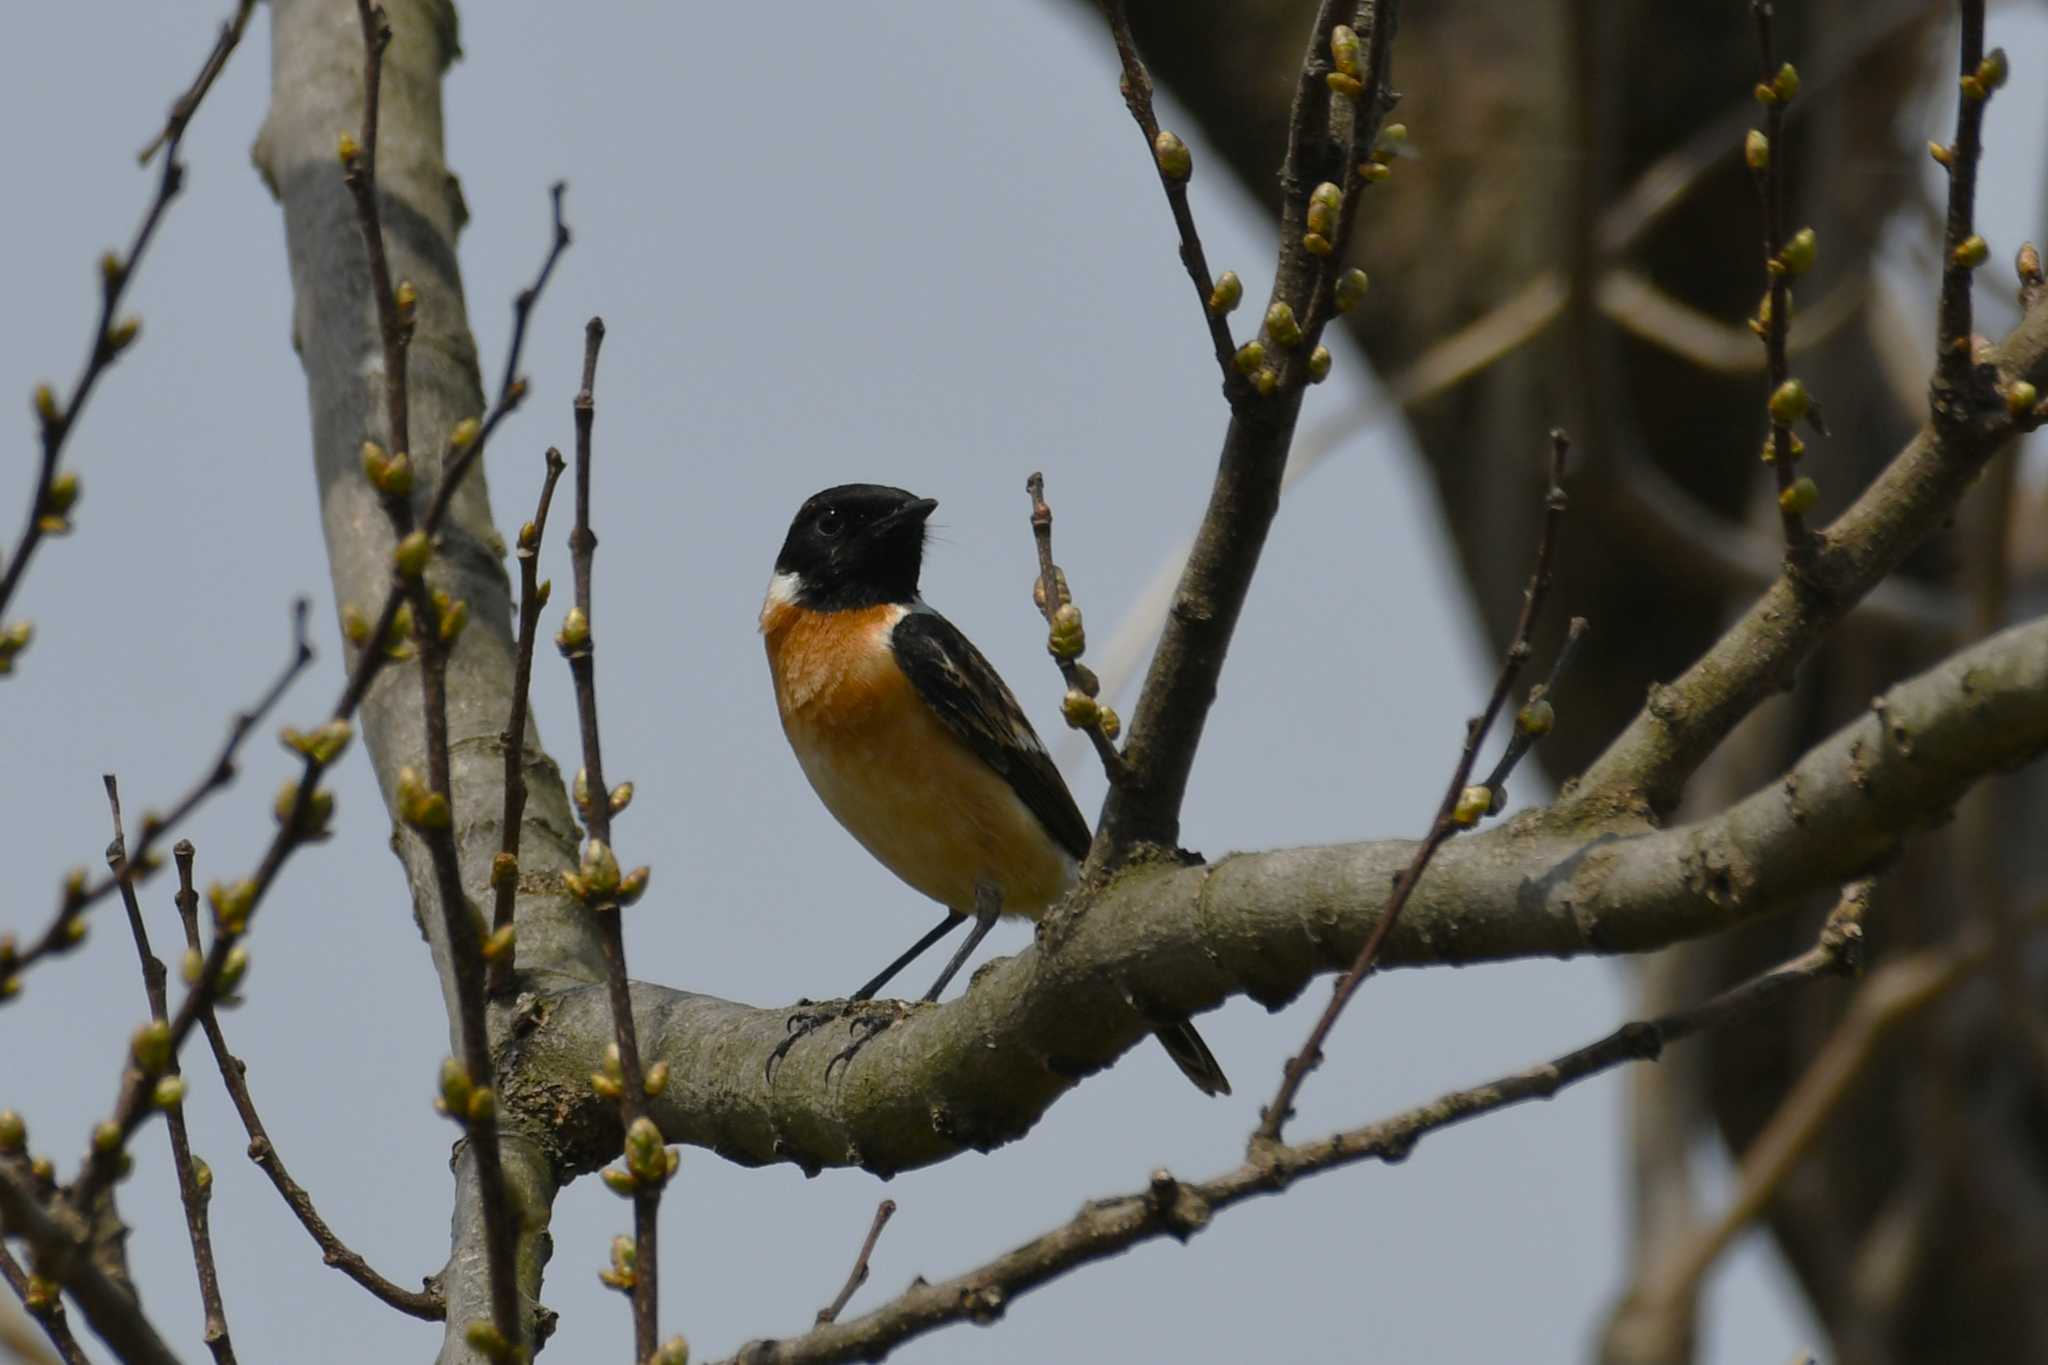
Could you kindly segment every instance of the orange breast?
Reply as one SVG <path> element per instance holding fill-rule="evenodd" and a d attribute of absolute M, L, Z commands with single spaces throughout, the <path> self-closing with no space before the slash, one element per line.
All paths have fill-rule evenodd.
<path fill-rule="evenodd" d="M 832 814 L 869 852 L 914 889 L 963 914 L 974 911 L 976 883 L 987 883 L 1001 892 L 1004 912 L 1036 917 L 1064 892 L 1075 865 L 1006 783 L 935 717 L 896 665 L 889 649 L 889 633 L 907 609 L 896 605 L 834 613 L 811 612 L 771 598 L 760 619 L 782 723 L 807 778 Z"/>

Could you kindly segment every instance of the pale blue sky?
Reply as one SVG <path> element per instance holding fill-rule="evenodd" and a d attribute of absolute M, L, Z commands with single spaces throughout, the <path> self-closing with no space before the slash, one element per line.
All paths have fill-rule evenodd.
<path fill-rule="evenodd" d="M 606 316 L 596 492 L 608 771 L 639 786 L 616 843 L 656 879 L 628 926 L 635 975 L 760 1004 L 844 992 L 928 924 L 929 910 L 839 831 L 809 793 L 776 727 L 753 617 L 789 513 L 817 487 L 854 479 L 895 482 L 941 499 L 926 594 L 982 645 L 1048 730 L 1059 694 L 1026 593 L 1033 567 L 1022 478 L 1043 467 L 1059 517 L 1059 553 L 1099 640 L 1198 516 L 1225 413 L 1156 185 L 1116 93 L 1111 49 L 1079 5 L 562 6 L 472 3 L 447 89 L 450 156 L 473 214 L 460 257 L 489 374 L 502 356 L 511 299 L 545 247 L 547 183 L 566 176 L 575 242 L 540 309 L 527 356 L 535 397 L 488 458 L 501 526 L 528 515 L 547 443 L 565 444 L 583 318 Z M 40 628 L 0 711 L 9 900 L 0 929 L 38 928 L 65 866 L 97 863 L 108 836 L 99 773 L 119 770 L 132 812 L 172 797 L 283 658 L 289 597 L 312 593 L 321 659 L 280 719 L 322 715 L 340 683 L 278 216 L 246 159 L 268 93 L 268 20 L 262 12 L 186 142 L 191 177 L 133 291 L 143 339 L 105 384 L 69 451 L 86 487 L 75 536 L 44 548 L 18 605 Z M 1161 1243 L 1021 1300 L 994 1332 L 960 1327 L 899 1352 L 905 1362 L 1068 1359 L 1489 1361 L 1575 1359 L 1623 1274 L 1620 1084 L 1615 1079 L 1427 1141 L 1403 1167 L 1350 1170 L 1225 1218 L 1187 1248 Z M 1282 512 L 1197 767 L 1183 838 L 1203 852 L 1420 832 L 1491 663 L 1452 578 L 1416 470 L 1398 444 L 1375 439 L 1330 462 Z M 1194 1177 L 1236 1162 L 1260 1101 L 1322 994 L 1274 1017 L 1242 1000 L 1202 1021 L 1239 1094 L 1204 1101 L 1147 1047 L 1062 1102 L 1026 1142 L 895 1179 L 739 1170 L 687 1149 L 665 1216 L 664 1323 L 707 1356 L 803 1327 L 836 1289 L 878 1198 L 900 1204 L 854 1313 L 913 1277 L 950 1274 L 1165 1166 Z M 299 857 L 258 921 L 248 1005 L 226 1021 L 280 1149 L 342 1235 L 393 1278 L 413 1283 L 445 1257 L 450 1129 L 429 1109 L 444 1020 L 365 762 L 340 771 L 338 838 Z M 14 18 L 0 62 L 9 210 L 0 388 L 71 378 L 91 320 L 97 252 L 127 238 L 151 187 L 133 161 L 228 5 L 41 5 Z M 1304 1098 L 1298 1134 L 1359 1122 L 1589 1039 L 1626 1015 L 1621 971 L 1591 962 L 1393 974 L 1365 991 Z M 245 1361 L 424 1360 L 440 1330 L 393 1316 L 327 1268 L 256 1170 L 203 1052 L 192 1057 L 194 1143 L 218 1173 L 213 1211 L 229 1318 Z M 5 1013 L 0 1097 L 67 1168 L 111 1100 L 125 1038 L 146 1011 L 124 926 L 106 909 L 78 956 L 38 970 Z M 627 1359 L 628 1313 L 594 1278 L 626 1207 L 588 1181 L 559 1203 L 546 1301 L 563 1315 L 549 1360 Z M 190 1359 L 200 1358 L 197 1301 L 160 1129 L 148 1130 L 123 1200 L 146 1304 Z M 1715 1278 L 1705 1360 L 1782 1360 L 1814 1338 L 1754 1240 Z M 266 736 L 251 745 L 242 782 L 191 825 L 203 878 L 245 871 L 265 838 L 285 757 Z M 1209 256 L 1260 297 L 1270 274 L 1270 234 L 1187 129 Z M 2042 119 L 2026 63 L 1991 121 L 1994 212 L 2031 207 Z M 550 654 L 536 669 L 538 724 L 557 746 L 574 732 L 566 672 Z M 0 518 L 11 535 L 30 476 L 32 431 L 18 408 Z M 1344 352 L 1312 418 L 1365 395 L 1356 360 Z M 167 880 L 145 894 L 160 946 L 176 941 Z M 1102 780 L 1085 766 L 1069 774 L 1092 812 Z"/>

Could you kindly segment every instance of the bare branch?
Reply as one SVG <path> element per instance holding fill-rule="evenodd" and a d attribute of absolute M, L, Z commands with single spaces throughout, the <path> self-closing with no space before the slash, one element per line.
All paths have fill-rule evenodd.
<path fill-rule="evenodd" d="M 125 256 L 107 253 L 100 260 L 101 306 L 87 360 L 68 397 L 60 401 L 48 384 L 39 384 L 32 395 L 40 430 L 41 460 L 23 534 L 0 565 L 0 614 L 5 612 L 38 545 L 45 536 L 69 533 L 68 511 L 79 495 L 77 477 L 57 473 L 61 454 L 101 374 L 136 340 L 138 319 L 115 320 L 119 307 L 169 204 L 182 188 L 184 168 L 177 155 L 185 128 L 240 36 L 251 6 L 250 0 L 240 0 L 237 16 L 226 25 L 193 84 L 174 106 L 166 131 L 164 167 L 153 198 Z M 13 660 L 29 642 L 29 624 L 21 621 L 0 631 L 0 675 L 11 670 Z"/>
<path fill-rule="evenodd" d="M 445 1316 L 445 1302 L 435 1294 L 406 1290 L 375 1271 L 363 1258 L 340 1239 L 318 1213 L 308 1193 L 290 1176 L 257 1110 L 247 1082 L 245 1064 L 230 1052 L 216 1010 L 210 1007 L 200 1013 L 200 1020 L 226 1090 L 249 1137 L 248 1156 L 263 1172 L 320 1249 L 324 1263 L 333 1266 L 391 1308 L 424 1321 L 442 1321 Z M 193 845 L 182 839 L 173 850 L 179 881 L 177 901 L 188 951 L 199 952 L 198 897 L 193 885 Z"/>
<path fill-rule="evenodd" d="M 883 1199 L 878 1206 L 869 1229 L 846 1281 L 831 1303 L 817 1312 L 815 1322 L 819 1325 L 835 1322 L 852 1297 L 868 1280 L 870 1273 L 869 1262 L 881 1234 L 897 1207 L 894 1199 Z"/>
<path fill-rule="evenodd" d="M 283 670 L 255 706 L 232 717 L 228 737 L 205 772 L 164 816 L 145 811 L 140 838 L 130 860 L 132 880 L 144 879 L 162 863 L 155 849 L 159 840 L 175 829 L 210 796 L 230 784 L 236 775 L 236 760 L 241 744 L 278 703 L 292 682 L 314 657 L 306 632 L 308 602 L 303 596 L 293 603 L 293 653 Z M 84 926 L 74 923 L 94 904 L 115 890 L 119 879 L 114 874 L 88 887 L 81 870 L 70 878 L 53 924 L 27 952 L 14 956 L 5 938 L 0 938 L 0 980 L 17 975 L 42 956 L 65 951 L 80 940 Z M 12 993 L 0 988 L 0 1003 Z"/>
<path fill-rule="evenodd" d="M 210 1179 L 202 1182 L 191 1148 L 183 1110 L 184 1083 L 177 1054 L 142 1045 L 143 1036 L 168 1038 L 168 1010 L 165 966 L 153 953 L 141 908 L 129 872 L 117 777 L 110 772 L 103 777 L 111 813 L 113 839 L 108 848 L 108 861 L 121 893 L 141 967 L 151 1021 L 137 1041 L 132 1061 L 147 1074 L 155 1075 L 155 1101 L 163 1111 L 204 1313 L 204 1340 L 217 1365 L 234 1365 L 236 1358 L 229 1333 L 209 1229 Z M 185 886 L 189 894 L 189 863 L 180 862 Z"/>
<path fill-rule="evenodd" d="M 20 1162 L 0 1159 L 0 1229 L 32 1246 L 40 1274 L 61 1287 L 75 1299 L 92 1329 L 125 1365 L 178 1365 L 178 1361 L 145 1316 L 131 1294 L 96 1265 L 89 1251 L 90 1233 L 85 1223 L 63 1203 L 44 1204 Z"/>
<path fill-rule="evenodd" d="M 46 1296 L 4 1244 L 0 1241 L 0 1280 L 4 1280 L 43 1330 L 65 1365 L 92 1365 L 71 1331 L 60 1297 L 53 1294 Z M 8 1341 L 9 1323 L 0 1319 L 0 1343 L 11 1347 L 32 1363 L 46 1361 L 51 1358 L 31 1351 L 33 1337 L 20 1342 Z"/>
<path fill-rule="evenodd" d="M 1393 1163 L 1407 1158 L 1418 1141 L 1444 1128 L 1531 1100 L 1551 1098 L 1570 1085 L 1633 1061 L 1654 1060 L 1669 1043 L 1747 1016 L 1796 986 L 1850 969 L 1860 940 L 1860 927 L 1832 922 L 1816 947 L 1685 1012 L 1625 1024 L 1605 1037 L 1557 1058 L 1470 1089 L 1454 1091 L 1383 1121 L 1298 1145 L 1269 1144 L 1244 1165 L 1206 1182 L 1182 1182 L 1163 1169 L 1154 1173 L 1147 1190 L 1090 1202 L 1069 1222 L 960 1276 L 933 1284 L 920 1281 L 891 1303 L 847 1323 L 824 1323 L 798 1338 L 750 1343 L 726 1365 L 828 1365 L 832 1362 L 879 1359 L 900 1343 L 955 1322 L 994 1322 L 1020 1296 L 1077 1268 L 1165 1236 L 1183 1242 L 1207 1228 L 1217 1214 L 1249 1199 L 1286 1190 L 1299 1179 L 1372 1159 Z"/>
<path fill-rule="evenodd" d="M 1444 844 L 1494 810 L 1493 798 L 1520 755 L 1512 744 L 1484 787 L 1468 787 L 1479 749 L 1504 706 L 1531 651 L 1532 634 L 1551 584 L 1550 571 L 1567 501 L 1562 485 L 1570 442 L 1562 430 L 1552 430 L 1549 482 L 1535 565 L 1525 593 L 1521 615 L 1484 710 L 1468 722 L 1462 749 L 1429 831 L 1390 890 L 1382 915 L 1301 1047 L 1287 1063 L 1273 1099 L 1264 1107 L 1254 1144 L 1278 1142 L 1302 1083 L 1322 1059 L 1324 1046 L 1335 1023 L 1364 980 L 1425 870 Z M 1550 725 L 1536 726 L 1533 707 L 1517 717 L 1517 737 L 1527 729 L 1530 743 Z M 1557 668 L 1561 671 L 1567 656 L 1561 652 Z M 1568 639 L 1574 645 L 1580 630 Z"/>
<path fill-rule="evenodd" d="M 1272 1007 L 1295 997 L 1315 976 L 1347 969 L 1376 925 L 1390 879 L 1413 859 L 1411 840 L 1238 854 L 1212 865 L 1135 868 L 1047 925 L 1025 953 L 989 964 L 961 999 L 915 1011 L 869 1042 L 839 1084 L 824 1083 L 824 1057 L 793 1052 L 769 1085 L 759 1064 L 784 1037 L 788 1014 L 640 984 L 633 989 L 642 1054 L 668 1062 L 671 1080 L 652 1108 L 665 1136 L 749 1165 L 854 1166 L 887 1174 L 1016 1140 L 1068 1089 L 1147 1037 L 1157 1015 L 1195 1016 L 1240 993 Z M 2034 758 L 2048 743 L 2048 621 L 2015 627 L 1888 691 L 1872 709 L 1808 753 L 1786 774 L 1713 818 L 1667 830 L 1626 823 L 1573 827 L 1552 810 L 1532 811 L 1444 847 L 1376 959 L 1382 967 L 1642 952 L 1730 930 L 1869 872 L 1942 815 L 1973 781 Z M 591 1170 L 617 1152 L 616 1110 L 577 1083 L 601 1065 L 611 1006 L 607 992 L 593 986 L 556 995 L 547 1016 L 512 1046 L 506 1110 L 545 1128 L 559 1170 Z"/>

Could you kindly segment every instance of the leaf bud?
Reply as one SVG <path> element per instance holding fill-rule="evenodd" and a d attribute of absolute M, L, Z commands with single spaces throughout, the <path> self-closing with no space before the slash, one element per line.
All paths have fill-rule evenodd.
<path fill-rule="evenodd" d="M 126 317 L 107 329 L 107 354 L 118 355 L 136 343 L 134 339 L 142 333 L 142 318 Z"/>
<path fill-rule="evenodd" d="M 1055 610 L 1050 621 L 1048 648 L 1055 658 L 1066 660 L 1077 658 L 1085 651 L 1085 632 L 1081 611 L 1071 603 L 1066 603 Z"/>
<path fill-rule="evenodd" d="M 1803 384 L 1798 378 L 1788 378 L 1770 396 L 1767 407 L 1772 421 L 1779 426 L 1790 427 L 1796 425 L 1807 412 L 1809 407 L 1809 397 Z"/>
<path fill-rule="evenodd" d="M 1327 238 L 1334 234 L 1342 204 L 1342 191 L 1335 183 L 1326 181 L 1318 184 L 1311 193 L 1306 214 L 1307 232 Z"/>
<path fill-rule="evenodd" d="M 1067 691 L 1062 703 L 1062 714 L 1067 724 L 1074 729 L 1088 729 L 1093 727 L 1098 718 L 1099 709 L 1095 700 L 1082 690 L 1077 688 Z"/>
<path fill-rule="evenodd" d="M 414 530 L 398 542 L 393 552 L 393 564 L 398 574 L 405 579 L 416 579 L 423 573 L 432 554 L 432 546 L 424 530 Z"/>
<path fill-rule="evenodd" d="M 91 1141 L 93 1150 L 100 1154 L 109 1154 L 119 1150 L 124 1140 L 124 1134 L 121 1125 L 111 1120 L 100 1122 L 94 1129 Z"/>
<path fill-rule="evenodd" d="M 393 301 L 403 323 L 410 323 L 417 306 L 418 294 L 414 285 L 408 280 L 403 280 L 395 288 Z"/>
<path fill-rule="evenodd" d="M 1973 233 L 1956 246 L 1951 257 L 1953 264 L 1962 269 L 1973 270 L 1982 264 L 1988 258 L 1988 245 L 1982 236 Z"/>
<path fill-rule="evenodd" d="M 660 1346 L 651 1360 L 650 1365 L 689 1365 L 690 1351 L 688 1341 L 679 1334 L 670 1338 Z"/>
<path fill-rule="evenodd" d="M 152 1102 L 156 1108 L 166 1111 L 176 1110 L 182 1103 L 187 1093 L 187 1083 L 181 1075 L 167 1075 L 158 1080 L 152 1092 Z"/>
<path fill-rule="evenodd" d="M 233 993 L 240 984 L 248 969 L 249 957 L 247 949 L 237 943 L 225 956 L 218 982 L 219 995 L 225 996 Z"/>
<path fill-rule="evenodd" d="M 1517 732 L 1535 738 L 1540 738 L 1548 734 L 1554 726 L 1555 720 L 1554 708 L 1547 698 L 1540 697 L 1527 703 L 1516 713 L 1515 726 Z"/>
<path fill-rule="evenodd" d="M 635 794 L 634 784 L 629 781 L 620 784 L 612 789 L 608 799 L 608 808 L 611 815 L 616 816 L 622 813 L 630 806 Z"/>
<path fill-rule="evenodd" d="M 643 1115 L 629 1124 L 624 1145 L 624 1155 L 628 1170 L 641 1183 L 658 1185 L 667 1178 L 669 1167 L 663 1137 L 659 1129 L 651 1119 Z"/>
<path fill-rule="evenodd" d="M 487 1319 L 480 1318 L 470 1320 L 464 1327 L 464 1338 L 470 1348 L 492 1361 L 508 1365 L 516 1359 L 515 1351 L 494 1323 Z"/>
<path fill-rule="evenodd" d="M 469 1097 L 466 1111 L 469 1122 L 487 1122 L 496 1119 L 495 1091 L 489 1086 L 480 1086 L 473 1089 Z"/>
<path fill-rule="evenodd" d="M 191 1157 L 190 1167 L 195 1185 L 202 1195 L 209 1193 L 213 1182 L 213 1172 L 209 1164 L 199 1157 L 195 1155 Z"/>
<path fill-rule="evenodd" d="M 445 643 L 452 643 L 462 632 L 469 620 L 469 606 L 466 600 L 456 600 L 448 603 L 441 612 L 438 629 L 439 638 Z"/>
<path fill-rule="evenodd" d="M 16 1155 L 25 1149 L 27 1138 L 26 1122 L 17 1111 L 0 1109 L 0 1155 Z"/>
<path fill-rule="evenodd" d="M 1327 86 L 1332 93 L 1342 97 L 1355 100 L 1364 93 L 1364 84 L 1358 77 L 1342 71 L 1333 71 L 1325 77 Z"/>
<path fill-rule="evenodd" d="M 1210 312 L 1219 316 L 1226 315 L 1235 310 L 1241 302 L 1243 291 L 1241 280 L 1234 271 L 1225 271 L 1216 281 L 1208 297 L 1207 306 Z"/>
<path fill-rule="evenodd" d="M 1790 103 L 1796 96 L 1800 87 L 1800 76 L 1795 66 L 1788 62 L 1782 65 L 1772 79 L 1771 88 L 1775 101 L 1779 105 Z"/>
<path fill-rule="evenodd" d="M 1451 816 L 1452 822 L 1462 828 L 1471 828 L 1492 809 L 1492 792 L 1485 784 L 1473 784 L 1464 788 L 1454 806 Z"/>
<path fill-rule="evenodd" d="M 51 481 L 45 499 L 45 507 L 50 513 L 61 517 L 75 507 L 81 488 L 79 476 L 74 472 L 66 471 L 56 475 Z"/>
<path fill-rule="evenodd" d="M 1240 373 L 1248 377 L 1260 370 L 1265 365 L 1266 355 L 1264 345 L 1255 339 L 1245 343 L 1236 351 L 1234 362 Z"/>
<path fill-rule="evenodd" d="M 1339 24 L 1331 30 L 1330 47 L 1332 62 L 1338 72 L 1355 77 L 1359 74 L 1360 39 L 1355 30 L 1349 26 Z"/>
<path fill-rule="evenodd" d="M 1389 179 L 1392 173 L 1389 165 L 1376 161 L 1367 161 L 1358 164 L 1355 169 L 1360 179 L 1369 184 L 1379 184 Z"/>
<path fill-rule="evenodd" d="M 1162 129 L 1154 139 L 1155 157 L 1160 171 L 1168 180 L 1185 181 L 1190 177 L 1192 169 L 1191 153 L 1184 142 L 1174 133 Z"/>
<path fill-rule="evenodd" d="M 47 383 L 38 383 L 32 392 L 32 406 L 40 424 L 46 430 L 58 425 L 61 420 L 61 413 L 52 387 Z"/>
<path fill-rule="evenodd" d="M 1764 172 L 1770 164 L 1770 146 L 1768 138 L 1761 130 L 1751 129 L 1746 133 L 1743 150 L 1745 164 L 1754 172 Z"/>
<path fill-rule="evenodd" d="M 1326 257 L 1334 253 L 1334 245 L 1327 237 L 1319 233 L 1312 231 L 1304 234 L 1302 241 L 1302 247 L 1312 255 Z"/>
<path fill-rule="evenodd" d="M 1785 243 L 1774 264 L 1778 269 L 1773 272 L 1795 277 L 1801 275 L 1811 269 L 1817 258 L 1817 237 L 1811 226 L 1800 229 Z"/>
<path fill-rule="evenodd" d="M 1269 366 L 1261 369 L 1252 376 L 1253 388 L 1262 397 L 1270 397 L 1277 391 L 1279 379 L 1278 372 Z"/>
<path fill-rule="evenodd" d="M 479 947 L 480 954 L 486 962 L 495 962 L 512 952 L 516 942 L 516 924 L 508 924 L 488 935 Z"/>
<path fill-rule="evenodd" d="M 481 431 L 481 426 L 475 416 L 462 418 L 449 433 L 448 442 L 450 449 L 459 452 L 465 450 L 475 442 Z"/>
<path fill-rule="evenodd" d="M 1329 375 L 1332 364 L 1332 355 L 1326 346 L 1319 345 L 1312 350 L 1307 362 L 1307 372 L 1311 383 L 1320 383 Z"/>
<path fill-rule="evenodd" d="M 1778 500 L 1782 511 L 1791 516 L 1802 516 L 1811 511 L 1817 501 L 1818 495 L 1817 486 L 1813 478 L 1802 476 L 1780 492 Z"/>
<path fill-rule="evenodd" d="M 1276 301 L 1269 308 L 1265 318 L 1265 331 L 1274 343 L 1284 349 L 1290 349 L 1301 344 L 1303 335 L 1291 305 L 1283 301 Z"/>
<path fill-rule="evenodd" d="M 644 894 L 651 878 L 651 867 L 642 865 L 625 874 L 621 879 L 617 891 L 617 898 L 620 904 L 628 906 L 635 904 Z"/>
<path fill-rule="evenodd" d="M 630 1171 L 615 1167 L 605 1167 L 600 1172 L 600 1178 L 607 1188 L 621 1197 L 630 1197 L 637 1192 L 638 1182 Z"/>
<path fill-rule="evenodd" d="M 1350 312 L 1365 296 L 1369 286 L 1369 278 L 1364 270 L 1351 267 L 1338 277 L 1334 289 L 1334 300 L 1338 313 Z"/>
<path fill-rule="evenodd" d="M 2008 413 L 2016 419 L 2023 418 L 2029 414 L 2038 401 L 2038 392 L 2035 385 L 2025 380 L 2016 380 L 2005 391 L 2005 401 Z"/>
<path fill-rule="evenodd" d="M 344 131 L 338 136 L 337 147 L 339 159 L 345 168 L 353 169 L 354 164 L 362 155 L 360 145 L 351 133 Z"/>
<path fill-rule="evenodd" d="M 581 608 L 572 606 L 564 617 L 563 624 L 556 638 L 557 647 L 565 656 L 572 655 L 587 648 L 590 640 L 590 630 L 587 616 Z"/>
<path fill-rule="evenodd" d="M 666 1089 L 670 1076 L 670 1064 L 664 1060 L 654 1063 L 646 1069 L 643 1078 L 643 1091 L 650 1098 L 659 1097 Z"/>
<path fill-rule="evenodd" d="M 460 1060 L 451 1056 L 444 1059 L 439 1072 L 437 1108 L 449 1117 L 457 1117 L 466 1114 L 473 1086 L 467 1070 Z"/>
<path fill-rule="evenodd" d="M 158 1075 L 167 1070 L 173 1058 L 171 1029 L 164 1019 L 153 1019 L 136 1031 L 131 1041 L 131 1056 L 137 1068 L 146 1076 Z"/>
<path fill-rule="evenodd" d="M 1121 727 L 1120 718 L 1114 708 L 1106 705 L 1099 705 L 1097 727 L 1106 739 L 1113 741 L 1119 736 Z"/>

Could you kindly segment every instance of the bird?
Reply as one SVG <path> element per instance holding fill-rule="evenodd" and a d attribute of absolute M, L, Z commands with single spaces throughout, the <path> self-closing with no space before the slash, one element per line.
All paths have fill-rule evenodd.
<path fill-rule="evenodd" d="M 1002 914 L 1038 919 L 1072 886 L 1093 834 L 1036 732 L 996 670 L 958 628 L 922 600 L 919 587 L 928 520 L 937 502 L 885 484 L 847 484 L 824 489 L 801 504 L 778 555 L 759 618 L 781 723 L 803 773 L 829 812 L 873 856 L 910 887 L 945 907 L 945 918 L 849 997 L 867 1001 L 925 951 L 970 919 L 974 927 L 922 1000 L 936 1000 Z M 1229 1095 L 1227 1076 L 1193 1025 L 1181 1019 L 1156 1025 L 1156 1034 L 1180 1070 L 1207 1095 Z"/>

